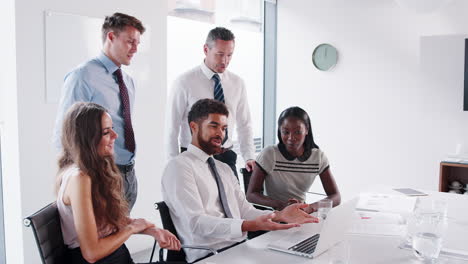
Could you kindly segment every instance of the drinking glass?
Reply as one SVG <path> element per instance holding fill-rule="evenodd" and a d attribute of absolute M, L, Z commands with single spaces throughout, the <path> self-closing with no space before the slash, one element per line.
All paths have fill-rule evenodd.
<path fill-rule="evenodd" d="M 441 216 L 439 217 L 443 219 L 447 218 L 447 211 L 448 205 L 446 200 L 440 199 L 433 199 L 432 202 L 432 208 L 434 212 L 439 214 Z"/>
<path fill-rule="evenodd" d="M 440 212 L 434 211 L 429 212 L 427 211 L 422 211 L 415 214 L 414 221 L 414 232 L 412 236 L 412 246 L 414 255 L 425 263 L 435 263 L 439 255 L 442 245 L 442 238 L 446 228 L 446 218 L 442 218 Z"/>
<path fill-rule="evenodd" d="M 318 205 L 317 216 L 319 219 L 326 220 L 328 214 L 332 207 L 333 203 L 334 202 L 330 199 L 324 199 L 319 201 L 318 200 Z"/>
<path fill-rule="evenodd" d="M 447 220 L 447 207 L 448 209 L 447 201 L 442 199 L 422 199 L 418 198 L 415 205 L 414 211 L 410 214 L 405 216 L 406 221 L 407 225 L 406 242 L 411 245 L 412 243 L 412 238 L 418 228 L 419 222 L 421 218 L 420 215 L 423 214 L 434 214 L 433 217 L 440 219 L 440 224 L 441 232 L 445 231 L 448 223 Z"/>

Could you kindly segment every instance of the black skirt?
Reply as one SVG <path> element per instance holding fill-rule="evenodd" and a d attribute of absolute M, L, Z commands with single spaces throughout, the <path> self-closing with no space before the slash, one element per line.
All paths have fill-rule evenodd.
<path fill-rule="evenodd" d="M 134 264 L 127 247 L 126 247 L 124 243 L 123 245 L 119 247 L 119 248 L 109 255 L 98 261 L 94 263 L 97 264 Z M 68 254 L 68 258 L 71 264 L 90 264 L 83 257 L 80 248 L 78 247 L 79 248 L 69 249 Z"/>

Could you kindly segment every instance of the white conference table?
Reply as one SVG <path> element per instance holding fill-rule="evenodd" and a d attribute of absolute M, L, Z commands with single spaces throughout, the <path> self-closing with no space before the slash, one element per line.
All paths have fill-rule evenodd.
<path fill-rule="evenodd" d="M 268 249 L 267 244 L 282 237 L 284 231 L 272 231 L 241 244 L 237 246 L 201 261 L 199 263 L 212 264 L 236 264 L 240 263 L 244 264 L 263 263 L 271 264 L 280 263 L 305 263 L 330 264 L 330 255 L 328 251 L 313 259 L 311 259 L 275 251 Z M 416 264 L 421 263 L 413 254 L 411 250 L 399 248 L 403 241 L 404 237 L 394 236 L 382 236 L 368 235 L 346 234 L 346 241 L 350 251 L 349 264 L 379 264 L 412 263 Z M 434 192 L 425 192 L 430 195 L 421 197 L 421 199 L 440 198 L 447 200 L 448 204 L 448 211 L 449 227 L 445 239 L 451 243 L 457 245 L 457 249 L 468 253 L 468 195 L 464 195 Z M 437 261 L 437 264 L 451 264 L 468 263 L 468 259 L 464 259 L 451 258 L 441 255 Z M 380 193 L 387 194 L 398 194 L 387 187 Z"/>

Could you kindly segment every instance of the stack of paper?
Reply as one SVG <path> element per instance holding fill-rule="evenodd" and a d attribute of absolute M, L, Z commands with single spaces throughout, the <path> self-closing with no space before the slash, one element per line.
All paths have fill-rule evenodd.
<path fill-rule="evenodd" d="M 356 207 L 356 210 L 369 211 L 380 212 L 401 213 L 399 214 L 413 213 L 417 198 L 415 197 L 410 197 L 399 195 L 376 194 L 370 193 L 364 193 L 360 195 L 360 199 Z"/>
<path fill-rule="evenodd" d="M 354 223 L 353 227 L 349 231 L 349 233 L 356 234 L 372 235 L 395 236 L 404 236 L 406 232 L 406 227 L 405 222 L 401 216 L 401 215 L 393 213 L 375 212 L 357 211 L 358 217 Z"/>
<path fill-rule="evenodd" d="M 403 215 L 407 215 L 413 212 L 416 202 L 416 198 L 397 195 L 390 195 L 366 193 L 360 195 L 360 199 L 356 207 L 358 217 L 355 222 L 349 233 L 356 234 L 390 236 L 404 236 L 406 232 L 406 223 L 402 216 Z"/>

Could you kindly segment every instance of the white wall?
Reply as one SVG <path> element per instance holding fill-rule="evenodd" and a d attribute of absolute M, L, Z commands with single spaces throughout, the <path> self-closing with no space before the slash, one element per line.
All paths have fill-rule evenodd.
<path fill-rule="evenodd" d="M 4 0 L 0 5 L 0 7 L 3 13 L 0 17 L 0 34 L 2 37 L 0 44 L 0 50 L 4 51 L 2 55 L 2 62 L 0 66 L 0 144 L 1 144 L 3 200 L 6 253 L 5 257 L 8 263 L 23 263 L 23 252 L 22 248 L 23 238 L 21 234 L 22 223 L 21 218 L 20 196 L 19 157 L 18 149 L 17 90 L 16 60 L 15 19 L 15 0 Z"/>
<path fill-rule="evenodd" d="M 160 190 L 160 178 L 164 163 L 162 147 L 163 123 L 166 93 L 166 59 L 165 55 L 166 43 L 166 1 L 108 1 L 64 1 L 42 0 L 34 1 L 16 0 L 16 34 L 18 114 L 20 181 L 21 202 L 20 207 L 23 218 L 55 199 L 53 189 L 56 170 L 56 154 L 50 140 L 56 114 L 57 104 L 47 104 L 45 96 L 44 14 L 45 10 L 102 18 L 117 11 L 133 15 L 141 19 L 143 23 L 151 28 L 150 65 L 146 72 L 147 78 L 138 78 L 138 82 L 134 125 L 138 143 L 138 155 L 136 161 L 136 169 L 139 182 L 139 197 L 131 215 L 155 219 L 154 202 L 161 199 Z M 31 230 L 23 228 L 24 250 L 24 263 L 40 263 Z M 152 246 L 152 240 L 148 237 L 138 236 L 127 243 L 132 252 Z M 9 263 L 23 263 L 22 259 L 18 257 Z M 7 250 L 12 252 L 17 249 L 12 245 L 7 245 Z"/>
<path fill-rule="evenodd" d="M 463 36 L 468 34 L 467 23 L 468 1 L 455 0 L 431 14 L 415 14 L 401 8 L 392 0 L 283 0 L 278 2 L 278 90 L 277 107 L 278 113 L 289 106 L 296 105 L 303 107 L 310 114 L 315 138 L 317 143 L 329 157 L 332 169 L 341 191 L 348 197 L 374 184 L 385 184 L 393 186 L 407 186 L 434 190 L 438 189 L 439 162 L 449 153 L 453 153 L 457 143 L 468 144 L 468 112 L 462 112 L 464 43 Z M 320 43 L 329 43 L 335 46 L 339 53 L 339 62 L 331 72 L 321 72 L 314 68 L 310 58 L 314 48 Z"/>

